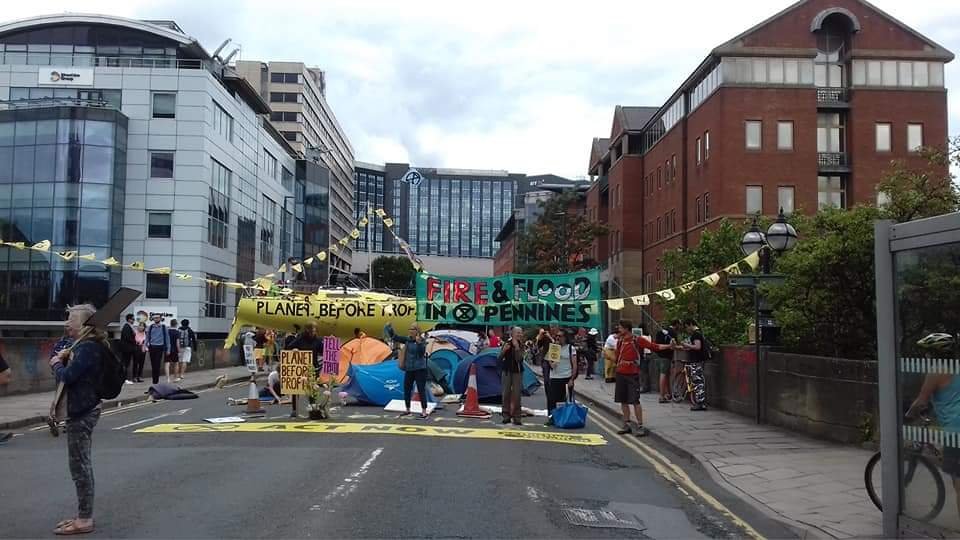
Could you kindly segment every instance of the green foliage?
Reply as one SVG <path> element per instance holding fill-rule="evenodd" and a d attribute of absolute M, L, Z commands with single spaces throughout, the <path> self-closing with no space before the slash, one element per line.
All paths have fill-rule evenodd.
<path fill-rule="evenodd" d="M 373 284 L 376 289 L 388 289 L 394 291 L 408 291 L 413 288 L 415 273 L 412 263 L 406 257 L 400 256 L 380 256 L 373 260 Z"/>
<path fill-rule="evenodd" d="M 591 257 L 590 252 L 595 239 L 606 232 L 606 228 L 598 224 L 589 222 L 582 216 L 568 212 L 569 207 L 581 194 L 571 191 L 562 193 L 545 201 L 539 203 L 542 213 L 536 222 L 528 225 L 525 231 L 518 231 L 517 236 L 518 271 L 522 273 L 562 273 L 592 268 L 599 264 Z"/>
<path fill-rule="evenodd" d="M 924 147 L 918 154 L 926 160 L 926 165 L 912 170 L 902 161 L 894 161 L 878 186 L 878 190 L 886 195 L 889 200 L 883 210 L 884 218 L 893 220 L 899 223 L 954 212 L 960 207 L 960 193 L 949 170 L 950 165 L 960 166 L 960 136 L 948 142 L 947 147 Z"/>
<path fill-rule="evenodd" d="M 674 289 L 677 296 L 676 300 L 663 304 L 668 320 L 694 317 L 710 340 L 717 344 L 746 343 L 747 329 L 754 316 L 752 291 L 731 289 L 726 286 L 726 281 L 722 280 L 716 287 L 701 283 L 687 293 Z M 671 285 L 692 282 L 717 271 L 744 257 L 739 246 L 742 235 L 748 228 L 746 224 L 736 225 L 724 218 L 717 229 L 704 231 L 698 246 L 694 249 L 670 251 L 664 254 L 663 265 L 671 279 Z"/>

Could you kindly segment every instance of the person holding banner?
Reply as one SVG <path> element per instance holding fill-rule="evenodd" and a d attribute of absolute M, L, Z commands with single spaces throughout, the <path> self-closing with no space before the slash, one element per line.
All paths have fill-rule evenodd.
<path fill-rule="evenodd" d="M 548 385 L 548 419 L 545 425 L 550 426 L 554 425 L 552 415 L 558 404 L 567 401 L 567 387 L 572 394 L 574 383 L 578 373 L 578 364 L 576 350 L 572 343 L 573 339 L 571 333 L 565 331 L 558 334 L 559 358 L 557 362 L 553 363 L 549 380 L 544 382 Z"/>
<path fill-rule="evenodd" d="M 385 327 L 385 332 L 392 341 L 403 345 L 398 360 L 401 368 L 404 372 L 404 383 L 403 392 L 406 411 L 400 416 L 407 416 L 411 414 L 411 396 L 414 383 L 416 384 L 420 396 L 421 410 L 420 418 L 425 420 L 428 416 L 426 379 L 427 381 L 426 343 L 417 324 L 410 325 L 409 337 L 397 336 L 389 322 Z"/>

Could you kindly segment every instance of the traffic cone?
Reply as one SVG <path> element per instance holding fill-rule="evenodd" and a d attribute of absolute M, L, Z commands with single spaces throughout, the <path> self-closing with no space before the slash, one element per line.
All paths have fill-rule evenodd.
<path fill-rule="evenodd" d="M 466 400 L 465 404 L 461 410 L 457 412 L 458 416 L 473 418 L 491 418 L 491 413 L 480 408 L 479 404 L 476 377 L 476 365 L 471 363 L 469 374 L 468 385 L 466 395 Z"/>
<path fill-rule="evenodd" d="M 249 386 L 248 397 L 244 414 L 249 415 L 266 414 L 261 404 L 254 375 L 252 375 Z"/>

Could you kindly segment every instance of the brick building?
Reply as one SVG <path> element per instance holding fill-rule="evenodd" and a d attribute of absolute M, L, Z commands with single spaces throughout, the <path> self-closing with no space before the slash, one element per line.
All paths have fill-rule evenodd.
<path fill-rule="evenodd" d="M 863 0 L 802 0 L 711 51 L 661 107 L 616 107 L 609 139 L 593 139 L 588 173 L 597 180 L 587 194 L 588 218 L 608 224 L 609 234 L 594 245 L 594 256 L 605 263 L 604 286 L 611 297 L 648 292 L 674 284 L 659 263 L 665 250 L 695 246 L 702 231 L 724 218 L 745 219 L 753 215 L 814 211 L 828 205 L 843 207 L 877 202 L 876 184 L 892 160 L 903 159 L 910 165 L 923 165 L 915 150 L 922 145 L 941 145 L 947 140 L 947 106 L 943 67 L 954 54 Z M 640 319 L 637 309 L 630 306 L 622 315 Z"/>

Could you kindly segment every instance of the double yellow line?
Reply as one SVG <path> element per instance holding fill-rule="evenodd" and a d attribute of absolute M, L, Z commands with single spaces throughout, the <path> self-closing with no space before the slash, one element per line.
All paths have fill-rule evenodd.
<path fill-rule="evenodd" d="M 739 527 L 745 532 L 747 537 L 758 539 L 764 539 L 762 535 L 718 500 L 700 487 L 678 466 L 660 452 L 631 435 L 626 436 L 617 434 L 618 427 L 596 410 L 590 417 L 598 427 L 609 434 L 611 439 L 620 442 L 653 466 L 657 473 L 671 483 L 691 501 L 696 502 L 694 495 L 730 520 L 735 525 Z"/>

